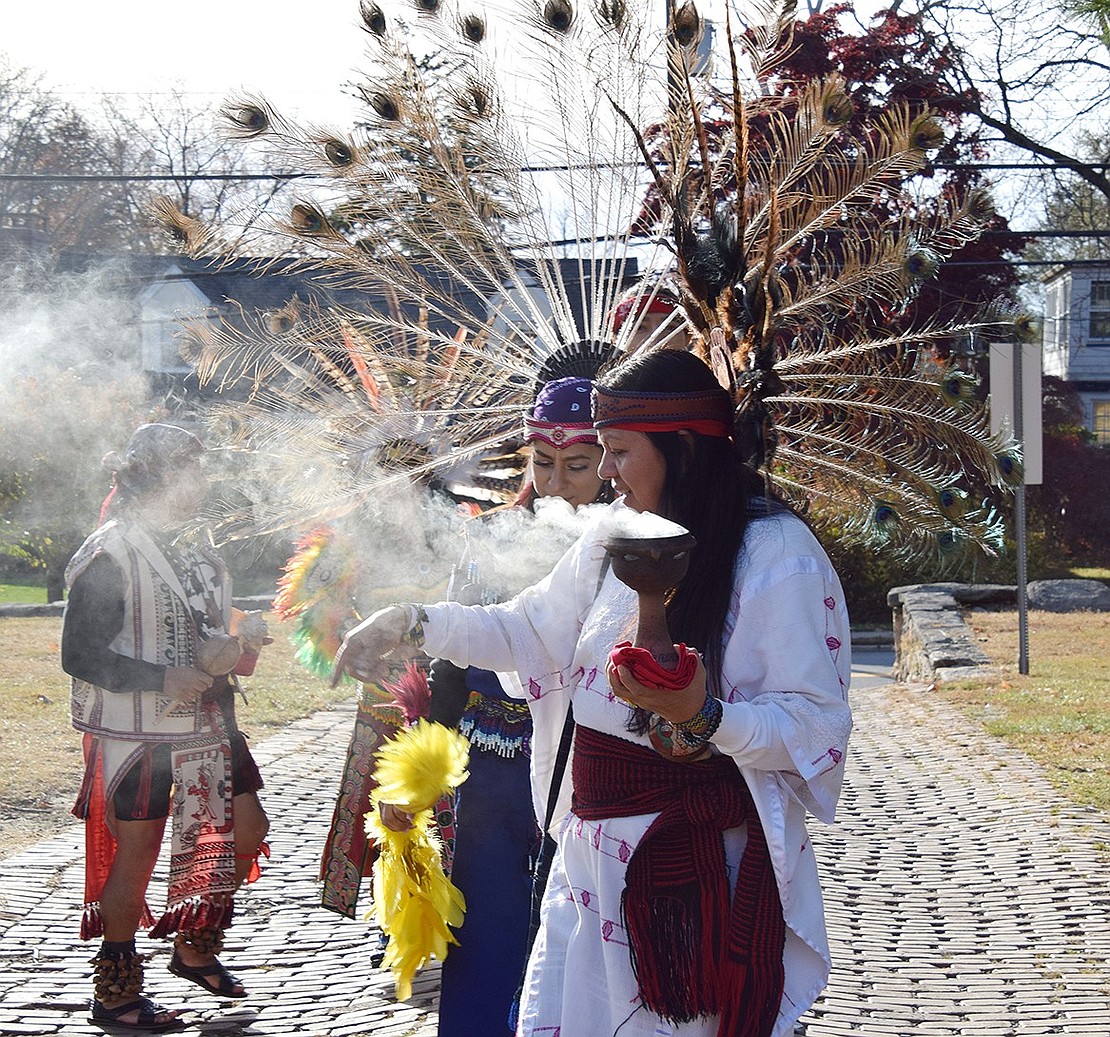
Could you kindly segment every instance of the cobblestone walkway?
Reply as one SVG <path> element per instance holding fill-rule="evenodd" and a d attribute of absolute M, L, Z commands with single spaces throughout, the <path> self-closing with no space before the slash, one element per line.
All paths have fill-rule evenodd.
<path fill-rule="evenodd" d="M 887 685 L 855 692 L 856 725 L 838 826 L 812 830 L 822 871 L 834 960 L 833 977 L 822 1001 L 806 1017 L 805 1037 L 913 1037 L 931 1035 L 950 1037 L 1110 1037 L 1110 818 L 1066 804 L 1054 793 L 1037 768 L 920 690 Z"/>
<path fill-rule="evenodd" d="M 834 977 L 824 997 L 804 1019 L 804 1037 L 1034 1037 L 1110 1037 L 1110 821 L 1063 804 L 1034 768 L 920 691 L 893 686 L 863 686 L 854 693 L 857 722 L 839 825 L 813 829 L 825 885 L 834 956 Z M 252 992 L 242 1002 L 219 1002 L 166 972 L 169 947 L 140 939 L 140 949 L 149 953 L 148 990 L 167 1005 L 191 1007 L 186 1034 L 429 1037 L 435 1033 L 436 969 L 419 976 L 414 995 L 405 1005 L 392 1002 L 390 977 L 369 965 L 374 934 L 366 923 L 350 921 L 319 908 L 316 869 L 353 713 L 341 709 L 304 720 L 254 747 L 267 782 L 273 856 L 263 879 L 242 899 L 237 923 L 228 933 L 225 959 Z M 0 864 L 0 1034 L 100 1034 L 85 1021 L 91 947 L 74 938 L 82 880 L 79 826 Z M 164 871 L 157 872 L 153 900 L 164 896 Z"/>

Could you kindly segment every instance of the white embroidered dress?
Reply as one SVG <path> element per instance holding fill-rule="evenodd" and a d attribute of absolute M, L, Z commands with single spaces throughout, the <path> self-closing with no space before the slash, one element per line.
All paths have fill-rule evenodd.
<path fill-rule="evenodd" d="M 789 513 L 771 513 L 751 520 L 736 566 L 723 666 L 726 701 L 722 722 L 712 741 L 716 751 L 732 756 L 749 787 L 765 829 L 785 915 L 785 990 L 772 1037 L 786 1036 L 828 982 L 829 954 L 816 863 L 805 825 L 806 811 L 831 823 L 839 793 L 851 720 L 847 697 L 850 668 L 850 632 L 840 584 L 823 550 L 803 522 Z M 576 723 L 644 745 L 648 740 L 625 730 L 629 708 L 612 695 L 603 671 L 611 648 L 635 634 L 637 595 L 608 572 L 599 590 L 605 516 L 569 550 L 546 579 L 504 604 L 481 607 L 441 604 L 428 607 L 425 650 L 460 664 L 516 673 L 534 715 L 533 776 L 536 811 L 542 817 L 569 696 Z M 656 814 L 585 822 L 570 812 L 569 767 L 553 829 L 559 845 L 547 889 L 540 930 L 529 965 L 518 1033 L 532 1037 L 613 1037 L 711 1037 L 718 1031 L 715 1018 L 674 1026 L 640 1006 L 619 911 L 626 862 Z M 743 827 L 725 832 L 726 854 L 733 877 L 745 842 Z"/>

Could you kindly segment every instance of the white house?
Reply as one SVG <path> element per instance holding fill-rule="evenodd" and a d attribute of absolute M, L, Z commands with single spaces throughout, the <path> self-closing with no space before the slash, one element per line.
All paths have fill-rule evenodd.
<path fill-rule="evenodd" d="M 1101 443 L 1110 444 L 1110 263 L 1100 264 L 1085 263 L 1056 268 L 1044 278 L 1045 301 L 1043 370 L 1045 374 L 1058 377 L 1070 383 L 1083 399 L 1086 425 Z"/>

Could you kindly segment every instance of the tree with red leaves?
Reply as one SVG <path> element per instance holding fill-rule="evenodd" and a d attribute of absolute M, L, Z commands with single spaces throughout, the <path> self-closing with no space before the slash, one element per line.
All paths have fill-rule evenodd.
<path fill-rule="evenodd" d="M 981 129 L 967 120 L 968 97 L 953 92 L 944 74 L 956 62 L 952 44 L 928 31 L 919 13 L 880 12 L 867 30 L 854 32 L 845 26 L 853 6 L 843 3 L 813 14 L 795 26 L 794 47 L 788 58 L 775 71 L 782 90 L 791 90 L 810 79 L 840 73 L 856 108 L 849 126 L 860 131 L 892 104 L 907 103 L 915 112 L 928 108 L 946 125 L 947 137 L 920 178 L 922 188 L 910 204 L 929 204 L 929 187 L 935 196 L 962 196 L 974 188 L 990 188 L 981 171 L 970 167 L 988 157 Z M 1027 240 L 1009 231 L 1007 219 L 996 215 L 992 226 L 981 238 L 956 252 L 922 288 L 914 309 L 954 318 L 991 300 L 1016 300 L 1018 277 L 1007 257 L 1019 255 Z"/>
<path fill-rule="evenodd" d="M 947 137 L 931 161 L 895 205 L 923 208 L 988 187 L 981 172 L 969 167 L 987 155 L 979 131 L 966 125 L 966 99 L 951 94 L 942 75 L 951 58 L 948 44 L 927 32 L 919 15 L 884 12 L 866 29 L 854 32 L 846 26 L 853 7 L 840 3 L 794 24 L 792 47 L 761 85 L 783 96 L 795 95 L 809 82 L 835 75 L 842 77 L 854 111 L 845 126 L 846 135 L 865 135 L 879 117 L 893 106 L 907 105 L 914 115 L 929 110 L 944 124 Z M 1026 239 L 1010 232 L 1005 218 L 995 215 L 986 234 L 960 249 L 925 283 L 905 315 L 884 315 L 899 322 L 926 313 L 944 321 L 959 320 L 995 301 L 1016 303 L 1018 278 L 1007 257 L 1020 253 Z M 711 150 L 718 153 L 729 146 L 733 133 L 727 101 L 717 110 L 702 113 Z M 652 188 L 637 219 L 637 231 L 650 237 L 665 208 Z M 667 165 L 669 143 L 663 126 L 648 128 L 645 137 L 656 161 Z M 756 148 L 763 129 L 756 121 L 748 129 Z"/>

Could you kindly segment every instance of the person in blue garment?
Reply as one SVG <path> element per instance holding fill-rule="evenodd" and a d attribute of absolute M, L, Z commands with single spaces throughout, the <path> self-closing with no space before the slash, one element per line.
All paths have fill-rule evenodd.
<path fill-rule="evenodd" d="M 467 900 L 465 922 L 456 934 L 460 945 L 452 948 L 442 965 L 438 1037 L 505 1037 L 512 1032 L 509 1019 L 525 963 L 531 914 L 532 868 L 540 842 L 529 777 L 532 723 L 526 703 L 506 696 L 497 673 L 473 667 L 461 668 L 438 658 L 432 662 L 429 682 L 431 693 L 429 720 L 460 729 L 470 742 L 469 776 L 456 795 L 454 849 L 451 879 Z M 538 498 L 561 497 L 574 507 L 610 500 L 610 486 L 597 475 L 601 454 L 590 408 L 592 383 L 586 378 L 567 377 L 544 384 L 531 411 L 524 419 L 524 439 L 531 452 L 529 473 L 515 506 L 532 508 Z M 399 830 L 409 826 L 409 816 L 394 805 L 382 804 L 382 822 Z M 463 589 L 459 598 L 480 597 Z"/>

